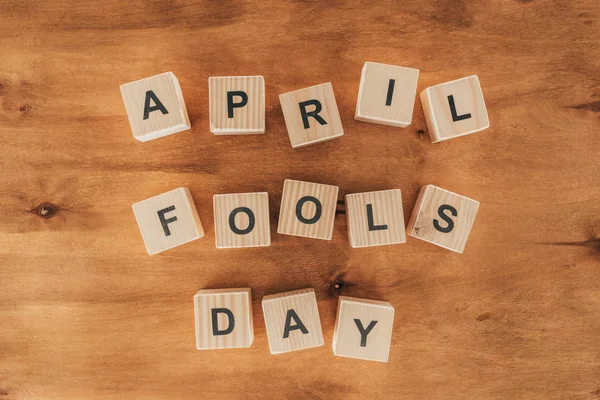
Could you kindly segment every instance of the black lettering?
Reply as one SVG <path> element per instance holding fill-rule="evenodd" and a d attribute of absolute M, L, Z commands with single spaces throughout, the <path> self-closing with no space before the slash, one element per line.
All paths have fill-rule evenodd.
<path fill-rule="evenodd" d="M 447 223 L 447 227 L 441 227 L 437 219 L 434 219 L 433 224 L 435 229 L 443 233 L 448 233 L 452 231 L 454 227 L 454 222 L 448 215 L 443 212 L 447 210 L 455 217 L 457 216 L 457 210 L 452 206 L 446 204 L 442 204 L 438 209 L 438 215 Z"/>
<path fill-rule="evenodd" d="M 232 311 L 226 308 L 215 308 L 211 309 L 212 319 L 212 331 L 214 336 L 218 336 L 230 334 L 233 330 L 235 325 L 235 319 Z M 228 318 L 228 324 L 227 328 L 223 330 L 219 330 L 218 323 L 218 314 L 225 314 Z"/>
<path fill-rule="evenodd" d="M 253 229 L 255 225 L 255 216 L 253 212 L 249 208 L 245 207 L 238 207 L 231 212 L 229 216 L 229 226 L 231 230 L 235 233 L 239 235 L 244 235 L 250 233 Z M 247 214 L 249 220 L 247 228 L 243 229 L 239 229 L 235 224 L 235 216 L 241 212 Z"/>
<path fill-rule="evenodd" d="M 322 213 L 322 206 L 320 201 L 316 198 L 312 196 L 305 196 L 298 200 L 296 207 L 296 216 L 301 223 L 310 224 L 314 224 L 319 221 Z M 315 214 L 312 218 L 308 219 L 304 218 L 302 214 L 302 210 L 303 206 L 306 202 L 310 202 L 314 203 L 316 207 Z"/>
<path fill-rule="evenodd" d="M 367 204 L 366 206 L 367 210 L 368 226 L 369 231 L 387 230 L 388 229 L 388 225 L 387 224 L 379 225 L 375 225 L 374 222 L 372 204 Z"/>
<path fill-rule="evenodd" d="M 289 337 L 289 333 L 294 330 L 300 330 L 304 334 L 308 334 L 308 331 L 298 316 L 296 312 L 292 309 L 287 311 L 285 324 L 284 329 L 283 337 L 284 339 Z M 295 325 L 290 325 L 293 318 Z"/>
<path fill-rule="evenodd" d="M 366 329 L 364 328 L 360 319 L 354 319 L 354 321 L 360 333 L 361 337 L 361 342 L 360 347 L 366 347 L 367 345 L 367 336 L 375 326 L 376 325 L 378 321 L 371 321 L 369 325 L 368 325 Z"/>
<path fill-rule="evenodd" d="M 449 107 L 450 105 L 451 114 L 453 122 L 455 122 L 471 118 L 471 114 L 469 113 L 461 115 L 457 115 L 457 113 L 453 95 L 449 95 L 448 97 Z"/>
<path fill-rule="evenodd" d="M 146 92 L 145 98 L 145 102 L 143 120 L 148 120 L 150 112 L 156 111 L 160 110 L 163 115 L 169 113 L 168 111 L 152 90 Z M 151 107 L 151 101 L 153 101 L 155 105 Z"/>
<path fill-rule="evenodd" d="M 326 125 L 327 123 L 322 117 L 318 115 L 322 108 L 321 104 L 318 100 L 315 99 L 306 101 L 299 103 L 300 110 L 303 122 L 304 129 L 310 128 L 310 123 L 309 125 L 308 117 L 313 117 L 318 123 L 322 125 Z M 306 107 L 312 105 L 316 109 L 307 113 Z"/>
<path fill-rule="evenodd" d="M 172 223 L 178 220 L 176 216 L 166 219 L 165 218 L 164 214 L 175 210 L 175 206 L 172 205 L 164 209 L 159 210 L 157 213 L 163 229 L 165 236 L 170 236 L 171 234 L 168 224 Z"/>
<path fill-rule="evenodd" d="M 241 108 L 247 105 L 248 99 L 248 94 L 242 91 L 228 91 L 227 94 L 228 114 L 228 118 L 234 118 L 234 108 Z M 235 96 L 241 97 L 241 101 L 236 103 L 233 101 Z"/>
<path fill-rule="evenodd" d="M 395 84 L 395 80 L 390 78 L 388 88 L 386 101 L 385 105 L 387 106 L 391 106 L 392 102 L 392 100 Z"/>

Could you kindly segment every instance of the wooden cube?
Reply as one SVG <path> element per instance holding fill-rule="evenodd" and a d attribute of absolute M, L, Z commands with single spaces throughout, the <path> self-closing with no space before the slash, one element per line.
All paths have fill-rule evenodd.
<path fill-rule="evenodd" d="M 366 62 L 363 66 L 355 114 L 355 120 L 399 127 L 405 127 L 411 124 L 416 94 L 419 70 L 411 68 L 390 65 L 370 62 Z"/>
<path fill-rule="evenodd" d="M 125 84 L 120 86 L 121 91 L 134 137 L 138 140 L 144 142 L 190 129 L 191 126 L 179 83 L 173 72 L 169 72 Z"/>
<path fill-rule="evenodd" d="M 354 248 L 402 243 L 406 241 L 401 193 L 399 189 L 352 194 L 345 195 L 346 213 L 349 243 Z"/>
<path fill-rule="evenodd" d="M 409 235 L 459 253 L 463 252 L 479 207 L 479 202 L 432 185 L 425 185 L 420 191 L 412 214 L 408 224 L 407 231 Z"/>
<path fill-rule="evenodd" d="M 478 76 L 474 75 L 468 77 L 430 87 L 421 92 L 420 97 L 428 128 L 430 139 L 434 143 L 474 133 L 488 128 L 490 124 Z"/>
<path fill-rule="evenodd" d="M 343 129 L 331 82 L 279 95 L 280 101 L 292 147 L 295 148 L 333 139 L 343 135 Z"/>
<path fill-rule="evenodd" d="M 284 182 L 277 233 L 326 240 L 331 240 L 333 229 L 339 188 L 335 186 L 291 180 L 288 179 Z"/>
<path fill-rule="evenodd" d="M 243 348 L 250 347 L 254 339 L 251 288 L 240 288 L 238 289 L 221 289 L 201 290 L 196 293 L 194 297 L 195 330 L 196 334 L 196 346 L 198 350 L 229 348 Z"/>
<path fill-rule="evenodd" d="M 338 301 L 337 314 L 333 337 L 333 355 L 345 357 L 384 362 L 388 361 L 391 342 L 394 314 L 394 307 L 388 302 L 363 299 L 344 296 L 340 296 Z"/>
<path fill-rule="evenodd" d="M 209 86 L 210 131 L 216 135 L 265 134 L 265 85 L 263 76 L 229 76 L 227 77 L 209 77 Z"/>
<path fill-rule="evenodd" d="M 268 193 L 257 193 L 229 194 L 215 195 L 213 198 L 216 248 L 232 248 L 266 246 L 271 245 L 269 214 Z"/>
<path fill-rule="evenodd" d="M 193 199 L 188 188 L 182 187 L 136 203 L 132 207 L 149 255 L 157 253 L 203 237 L 204 231 L 196 210 Z"/>
<path fill-rule="evenodd" d="M 315 294 L 313 289 L 304 289 L 273 295 L 265 296 L 262 301 L 262 305 L 269 345 L 271 354 L 277 354 L 320 346 L 324 344 L 316 298 Z"/>

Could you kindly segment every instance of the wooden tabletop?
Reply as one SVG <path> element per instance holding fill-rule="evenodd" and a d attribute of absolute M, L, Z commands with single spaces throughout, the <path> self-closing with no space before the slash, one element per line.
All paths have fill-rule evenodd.
<path fill-rule="evenodd" d="M 0 136 L 2 145 L 0 191 L 0 399 L 596 399 L 600 397 L 600 5 L 596 0 L 566 1 L 433 1 L 367 2 L 227 1 L 5 0 L 0 3 Z M 411 237 L 402 245 L 351 249 L 341 204 L 331 242 L 275 234 L 281 193 L 286 178 L 338 185 L 343 194 L 399 187 L 407 221 L 421 186 L 430 183 L 480 201 L 481 205 L 464 254 L 457 254 Z M 361 69 L 366 60 L 421 69 L 417 89 L 475 74 L 481 82 L 492 126 L 486 131 L 433 145 L 429 139 L 420 101 L 416 101 L 412 125 L 402 130 L 353 120 Z M 133 139 L 118 85 L 167 71 L 173 71 L 180 81 L 192 125 L 192 130 L 142 144 Z M 252 287 L 255 339 L 250 349 L 196 351 L 192 295 L 201 288 Z M 389 301 L 396 309 L 390 362 L 380 363 L 334 357 L 331 346 L 338 295 Z M 148 257 L 130 205 L 181 186 L 190 188 L 207 234 L 203 239 Z M 219 137 L 209 132 L 208 76 L 261 74 L 266 78 L 266 135 Z M 323 347 L 279 355 L 269 353 L 260 301 L 264 295 L 308 287 L 315 288 L 325 342 Z M 295 150 L 290 145 L 278 99 L 281 93 L 332 81 L 345 133 L 340 139 Z M 212 202 L 213 194 L 268 191 L 273 239 L 270 248 L 228 250 L 215 248 Z"/>

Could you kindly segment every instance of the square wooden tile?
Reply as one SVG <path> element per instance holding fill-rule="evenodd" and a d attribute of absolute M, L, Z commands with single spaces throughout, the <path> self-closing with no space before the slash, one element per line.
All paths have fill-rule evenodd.
<path fill-rule="evenodd" d="M 349 241 L 352 248 L 404 243 L 406 240 L 401 192 L 399 189 L 387 190 L 345 195 L 346 215 Z"/>
<path fill-rule="evenodd" d="M 474 133 L 489 128 L 490 125 L 481 87 L 478 77 L 475 75 L 430 87 L 421 92 L 420 96 L 429 132 L 430 139 L 434 143 Z"/>
<path fill-rule="evenodd" d="M 282 109 L 291 144 L 295 148 L 313 144 L 339 137 L 344 134 L 331 82 L 318 85 L 279 95 Z"/>
<path fill-rule="evenodd" d="M 178 80 L 172 72 L 169 72 L 121 85 L 120 88 L 133 134 L 137 140 L 144 142 L 190 129 L 191 126 L 180 86 Z"/>
<path fill-rule="evenodd" d="M 355 119 L 361 121 L 399 127 L 406 127 L 412 122 L 412 118 L 419 74 L 418 69 L 390 65 L 370 62 L 366 62 L 363 66 L 355 114 Z"/>
<path fill-rule="evenodd" d="M 337 356 L 384 362 L 388 361 L 391 343 L 392 331 L 395 311 L 393 306 L 387 302 L 340 296 L 338 301 L 337 314 L 333 338 L 333 352 Z"/>
<path fill-rule="evenodd" d="M 209 77 L 209 86 L 210 131 L 216 135 L 265 134 L 265 85 L 263 76 L 228 76 L 226 77 Z"/>
<path fill-rule="evenodd" d="M 217 195 L 213 196 L 215 232 L 216 248 L 233 248 L 267 246 L 271 244 L 269 213 L 268 192 L 256 193 L 228 194 Z"/>
<path fill-rule="evenodd" d="M 204 231 L 196 210 L 192 197 L 188 188 L 182 187 L 136 203 L 132 207 L 147 250 L 150 255 L 157 253 L 203 237 Z"/>
<path fill-rule="evenodd" d="M 463 252 L 476 216 L 479 206 L 479 202 L 432 185 L 426 185 L 421 188 L 412 214 L 407 227 L 407 231 L 410 236 L 415 237 L 459 253 Z"/>
<path fill-rule="evenodd" d="M 316 298 L 315 294 L 313 289 L 302 289 L 273 295 L 265 296 L 262 301 L 262 305 L 269 345 L 271 354 L 277 354 L 320 346 L 324 344 Z"/>
<path fill-rule="evenodd" d="M 201 290 L 196 293 L 194 297 L 195 330 L 196 336 L 196 346 L 198 350 L 230 348 L 243 348 L 250 347 L 254 339 L 251 288 L 238 288 L 236 289 L 217 289 Z"/>
<path fill-rule="evenodd" d="M 277 233 L 326 240 L 330 240 L 332 236 L 339 188 L 335 186 L 313 183 L 292 180 L 288 180 L 284 182 Z"/>

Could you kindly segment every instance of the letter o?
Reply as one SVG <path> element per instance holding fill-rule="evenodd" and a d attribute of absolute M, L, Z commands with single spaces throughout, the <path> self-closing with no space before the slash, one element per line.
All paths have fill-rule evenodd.
<path fill-rule="evenodd" d="M 235 233 L 239 235 L 244 235 L 250 233 L 254 229 L 255 223 L 255 217 L 253 211 L 246 207 L 239 207 L 232 210 L 229 216 L 229 226 L 231 230 Z M 235 216 L 241 212 L 246 213 L 248 217 L 249 221 L 248 223 L 248 227 L 244 229 L 240 229 L 236 226 L 235 221 Z"/>
<path fill-rule="evenodd" d="M 322 205 L 320 201 L 316 198 L 312 196 L 305 196 L 298 200 L 296 207 L 296 216 L 298 220 L 305 224 L 314 224 L 319 221 L 322 214 Z M 312 218 L 308 219 L 302 215 L 302 206 L 307 202 L 311 202 L 315 205 L 316 209 L 315 214 Z"/>

